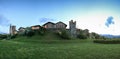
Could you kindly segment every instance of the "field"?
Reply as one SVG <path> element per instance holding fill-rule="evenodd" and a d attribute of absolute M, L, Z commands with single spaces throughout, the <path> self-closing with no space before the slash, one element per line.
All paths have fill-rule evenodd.
<path fill-rule="evenodd" d="M 93 41 L 89 39 L 85 40 L 50 40 L 52 39 L 48 40 L 40 40 L 36 38 L 37 39 L 22 37 L 21 38 L 17 38 L 13 40 L 0 40 L 0 59 L 120 59 L 120 44 L 103 44 L 93 43 Z"/>

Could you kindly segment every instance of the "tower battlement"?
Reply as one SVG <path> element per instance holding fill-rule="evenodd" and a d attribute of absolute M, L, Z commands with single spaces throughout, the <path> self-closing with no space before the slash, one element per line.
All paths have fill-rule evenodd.
<path fill-rule="evenodd" d="M 10 31 L 10 35 L 16 34 L 16 26 L 10 24 L 10 30 L 9 28 Z"/>
<path fill-rule="evenodd" d="M 70 22 L 69 20 L 69 26 L 71 37 L 76 37 L 76 21 L 71 20 Z"/>

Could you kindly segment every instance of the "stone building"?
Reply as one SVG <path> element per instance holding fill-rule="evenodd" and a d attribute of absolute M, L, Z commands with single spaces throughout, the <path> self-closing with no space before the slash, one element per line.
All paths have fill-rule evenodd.
<path fill-rule="evenodd" d="M 35 25 L 30 27 L 32 28 L 30 29 L 35 30 L 39 30 L 40 29 L 40 25 Z"/>
<path fill-rule="evenodd" d="M 23 27 L 21 27 L 18 29 L 20 32 L 25 31 L 25 28 Z"/>
<path fill-rule="evenodd" d="M 17 33 L 16 26 L 12 25 L 10 25 L 10 35 L 18 34 Z"/>
<path fill-rule="evenodd" d="M 24 34 L 25 32 L 25 28 L 23 27 L 21 27 L 17 30 L 19 30 L 18 33 L 19 34 Z"/>
<path fill-rule="evenodd" d="M 76 37 L 77 36 L 76 31 L 77 31 L 76 26 L 76 21 L 71 20 L 70 22 L 69 20 L 69 28 L 71 36 L 72 37 Z"/>
<path fill-rule="evenodd" d="M 48 22 L 44 24 L 43 27 L 47 29 L 66 29 L 67 25 L 65 23 L 61 22 L 54 23 L 50 22 Z"/>
<path fill-rule="evenodd" d="M 57 22 L 55 25 L 56 29 L 66 29 L 67 25 L 64 23 L 60 21 L 61 22 Z"/>
<path fill-rule="evenodd" d="M 55 28 L 55 24 L 51 22 L 48 22 L 44 24 L 43 27 L 47 29 L 54 29 Z"/>

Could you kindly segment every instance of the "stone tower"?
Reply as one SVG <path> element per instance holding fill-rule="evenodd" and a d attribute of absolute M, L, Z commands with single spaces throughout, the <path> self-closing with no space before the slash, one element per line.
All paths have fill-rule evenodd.
<path fill-rule="evenodd" d="M 76 35 L 76 21 L 71 20 L 70 22 L 69 20 L 69 26 L 71 37 L 76 37 L 77 33 Z"/>
<path fill-rule="evenodd" d="M 10 35 L 16 34 L 16 26 L 10 24 Z"/>

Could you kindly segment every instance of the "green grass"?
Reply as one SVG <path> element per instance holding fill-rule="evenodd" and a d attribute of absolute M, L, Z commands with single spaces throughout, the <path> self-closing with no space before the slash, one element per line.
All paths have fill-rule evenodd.
<path fill-rule="evenodd" d="M 30 38 L 24 37 L 20 37 L 13 40 L 0 40 L 0 59 L 120 59 L 120 44 L 103 44 L 93 43 L 93 41 L 89 39 L 87 40 L 77 40 L 79 39 L 73 40 L 60 40 L 60 38 L 57 39 L 57 37 L 47 35 L 42 37 L 40 36 L 35 36 Z"/>

